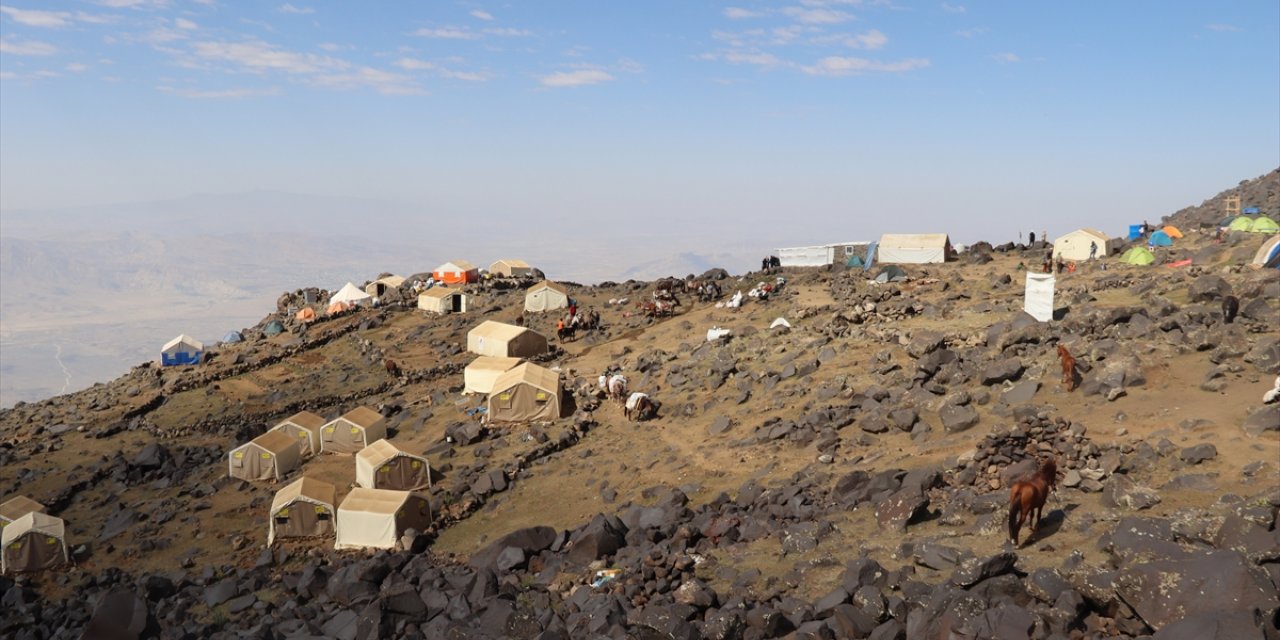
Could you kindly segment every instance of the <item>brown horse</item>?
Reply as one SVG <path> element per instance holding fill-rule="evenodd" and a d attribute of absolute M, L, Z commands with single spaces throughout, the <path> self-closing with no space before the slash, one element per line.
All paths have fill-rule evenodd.
<path fill-rule="evenodd" d="M 1074 391 L 1076 382 L 1075 378 L 1076 360 L 1062 344 L 1058 344 L 1057 351 L 1062 368 L 1063 382 L 1069 392 Z"/>
<path fill-rule="evenodd" d="M 1030 518 L 1032 531 L 1036 530 L 1040 523 L 1043 508 L 1050 492 L 1056 487 L 1057 475 L 1056 460 L 1052 457 L 1042 459 L 1038 472 L 1032 476 L 1022 478 L 1014 483 L 1011 490 L 1008 522 L 1010 539 L 1015 548 L 1018 546 L 1019 531 L 1024 523 Z"/>
<path fill-rule="evenodd" d="M 385 367 L 388 374 L 394 377 L 400 377 L 401 373 L 400 366 L 388 357 L 384 362 Z"/>

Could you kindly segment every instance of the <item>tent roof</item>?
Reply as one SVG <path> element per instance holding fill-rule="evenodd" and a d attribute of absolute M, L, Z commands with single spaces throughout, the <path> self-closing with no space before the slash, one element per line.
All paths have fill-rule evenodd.
<path fill-rule="evenodd" d="M 323 417 L 308 411 L 302 411 L 291 416 L 277 424 L 290 423 L 309 429 L 314 430 L 322 426 L 327 422 Z"/>
<path fill-rule="evenodd" d="M 545 280 L 529 288 L 528 293 L 532 293 L 535 291 L 543 289 L 551 289 L 567 296 L 568 294 L 568 289 L 564 285 L 547 280 Z"/>
<path fill-rule="evenodd" d="M 0 504 L 0 517 L 11 521 L 31 512 L 44 512 L 45 506 L 23 495 L 18 495 Z"/>
<path fill-rule="evenodd" d="M 335 294 L 330 299 L 330 303 L 347 302 L 357 302 L 369 299 L 371 296 L 349 281 Z"/>
<path fill-rule="evenodd" d="M 31 531 L 65 540 L 65 522 L 60 518 L 40 512 L 29 512 L 13 521 L 3 528 L 2 543 L 6 547 L 10 542 Z"/>
<path fill-rule="evenodd" d="M 492 264 L 503 264 L 510 267 L 517 268 L 531 268 L 529 264 L 522 260 L 516 259 L 499 259 Z"/>
<path fill-rule="evenodd" d="M 536 388 L 550 392 L 559 392 L 559 373 L 532 363 L 525 362 L 501 374 L 494 383 L 492 393 L 496 393 L 522 383 L 530 384 Z"/>
<path fill-rule="evenodd" d="M 343 500 L 340 507 L 341 511 L 355 511 L 379 514 L 394 515 L 414 493 L 407 491 L 401 491 L 355 487 Z"/>
<path fill-rule="evenodd" d="M 446 262 L 435 269 L 434 271 L 469 271 L 477 269 L 477 267 L 468 261 L 462 260 L 456 260 L 454 261 Z"/>
<path fill-rule="evenodd" d="M 297 439 L 281 431 L 277 430 L 270 430 L 233 450 L 242 449 L 251 445 L 255 445 L 273 453 L 278 453 L 297 445 Z"/>
<path fill-rule="evenodd" d="M 420 294 L 420 297 L 425 296 L 430 298 L 441 299 L 457 294 L 464 294 L 464 290 L 454 288 L 442 287 L 433 287 Z"/>
<path fill-rule="evenodd" d="M 186 344 L 202 351 L 204 347 L 203 343 L 185 334 L 182 334 L 167 342 L 162 349 L 166 351 L 181 344 Z"/>
<path fill-rule="evenodd" d="M 466 369 L 496 371 L 501 372 L 505 372 L 520 364 L 524 360 L 521 358 L 516 358 L 489 356 L 479 356 L 466 366 Z"/>
<path fill-rule="evenodd" d="M 1095 237 L 1096 238 L 1105 242 L 1110 241 L 1107 235 L 1100 231 L 1092 228 L 1080 228 L 1063 235 L 1054 240 L 1056 241 L 1074 234 L 1083 234 Z"/>
<path fill-rule="evenodd" d="M 333 484 L 309 477 L 304 476 L 277 491 L 272 503 L 271 512 L 275 512 L 296 500 L 301 499 L 311 502 L 326 505 L 332 508 L 336 505 L 336 489 Z"/>
<path fill-rule="evenodd" d="M 367 428 L 384 419 L 382 415 L 376 411 L 367 407 L 362 406 L 352 410 L 342 415 L 341 418 L 358 426 Z"/>
<path fill-rule="evenodd" d="M 1280 225 L 1274 220 L 1264 215 L 1256 218 L 1251 225 L 1250 229 L 1255 232 L 1273 231 L 1280 230 Z"/>
<path fill-rule="evenodd" d="M 373 282 L 383 284 L 393 288 L 398 288 L 405 282 L 406 278 L 396 275 L 391 275 L 376 280 Z"/>
<path fill-rule="evenodd" d="M 400 449 L 386 439 L 379 439 L 357 452 L 356 457 L 365 461 L 375 468 L 392 459 L 399 456 L 405 456 L 427 462 L 425 457 L 407 452 Z"/>
<path fill-rule="evenodd" d="M 882 235 L 878 245 L 880 248 L 901 249 L 945 247 L 949 242 L 949 236 L 944 233 L 934 233 L 930 234 L 886 234 Z"/>
<path fill-rule="evenodd" d="M 1273 251 L 1280 243 L 1280 234 L 1277 234 L 1262 243 L 1253 260 L 1253 264 L 1265 264 Z M 0 513 L 2 513 L 3 506 L 0 506 Z"/>
<path fill-rule="evenodd" d="M 473 335 L 490 339 L 502 341 L 509 341 L 527 332 L 533 331 L 527 328 L 495 321 L 487 320 L 474 328 L 469 332 L 469 336 Z"/>

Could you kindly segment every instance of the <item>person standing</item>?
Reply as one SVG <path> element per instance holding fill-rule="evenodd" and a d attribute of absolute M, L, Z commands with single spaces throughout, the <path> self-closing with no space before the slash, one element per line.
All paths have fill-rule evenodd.
<path fill-rule="evenodd" d="M 1095 260 L 1098 248 L 1096 241 L 1092 241 L 1091 244 L 1089 258 L 1091 260 Z"/>

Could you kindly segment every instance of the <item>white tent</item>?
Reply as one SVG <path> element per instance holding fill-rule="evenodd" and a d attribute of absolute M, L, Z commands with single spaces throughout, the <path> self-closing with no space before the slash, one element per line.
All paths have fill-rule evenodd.
<path fill-rule="evenodd" d="M 520 364 L 523 360 L 519 358 L 515 358 L 488 356 L 480 356 L 467 365 L 464 371 L 464 394 L 478 393 L 485 394 L 491 393 L 495 382 L 502 374 Z"/>
<path fill-rule="evenodd" d="M 413 528 L 423 532 L 430 526 L 432 518 L 428 499 L 420 493 L 355 487 L 338 506 L 335 549 L 368 548 L 392 549 L 406 529 Z"/>
<path fill-rule="evenodd" d="M 350 304 L 360 304 L 371 299 L 371 296 L 349 281 L 336 293 L 330 299 L 330 304 L 338 303 L 340 302 Z"/>
<path fill-rule="evenodd" d="M 1028 272 L 1026 276 L 1024 310 L 1030 315 L 1041 322 L 1047 322 L 1053 319 L 1054 306 L 1055 275 L 1043 273 L 1032 273 Z"/>
<path fill-rule="evenodd" d="M 938 233 L 934 234 L 884 234 L 877 245 L 877 258 L 880 263 L 911 264 L 944 263 L 951 252 L 951 247 L 947 233 Z"/>
<path fill-rule="evenodd" d="M 1096 244 L 1095 258 L 1105 258 L 1109 253 L 1109 238 L 1101 232 L 1091 228 L 1082 228 L 1066 234 L 1054 240 L 1053 245 L 1053 250 L 1055 257 L 1059 256 L 1066 260 L 1075 261 L 1084 261 L 1090 259 L 1092 246 Z"/>

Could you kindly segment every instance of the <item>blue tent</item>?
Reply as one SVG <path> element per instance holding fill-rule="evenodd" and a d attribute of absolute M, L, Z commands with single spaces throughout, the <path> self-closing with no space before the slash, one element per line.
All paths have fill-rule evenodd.
<path fill-rule="evenodd" d="M 237 343 L 243 341 L 243 337 L 241 333 L 233 330 L 224 336 L 222 340 L 223 343 Z"/>
<path fill-rule="evenodd" d="M 1173 244 L 1172 238 L 1165 231 L 1162 230 L 1152 233 L 1149 239 L 1149 244 L 1156 246 L 1172 246 Z"/>

